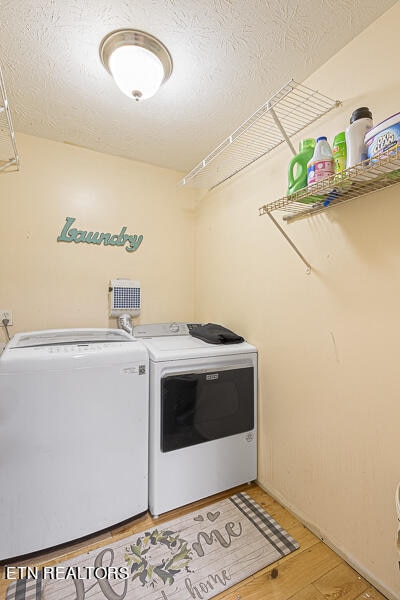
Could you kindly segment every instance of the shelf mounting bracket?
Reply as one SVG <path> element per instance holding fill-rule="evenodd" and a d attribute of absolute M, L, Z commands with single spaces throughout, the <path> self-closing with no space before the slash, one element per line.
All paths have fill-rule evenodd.
<path fill-rule="evenodd" d="M 269 211 L 267 214 L 278 229 L 302 261 L 306 266 L 306 274 L 310 274 L 312 269 L 311 266 L 305 258 L 298 249 L 294 243 L 286 233 L 277 221 L 272 215 Z"/>
<path fill-rule="evenodd" d="M 276 125 L 280 132 L 281 132 L 282 136 L 290 148 L 294 156 L 295 155 L 297 154 L 295 149 L 291 141 L 281 123 L 273 108 L 270 107 L 268 110 L 272 117 Z"/>

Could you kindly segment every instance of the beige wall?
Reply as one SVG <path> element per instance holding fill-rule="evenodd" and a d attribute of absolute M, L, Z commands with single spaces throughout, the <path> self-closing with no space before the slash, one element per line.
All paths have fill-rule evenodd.
<path fill-rule="evenodd" d="M 400 478 L 400 341 L 400 186 L 358 199 L 309 219 L 283 226 L 313 266 L 311 275 L 267 216 L 258 217 L 258 207 L 285 194 L 290 149 L 282 147 L 204 197 L 198 211 L 196 265 L 196 318 L 220 322 L 242 334 L 259 348 L 260 416 L 259 477 L 261 484 L 314 528 L 394 599 L 400 597 L 400 580 L 395 540 L 397 531 L 394 499 L 395 487 Z M 392 47 L 400 21 L 399 3 L 318 71 L 307 83 L 330 97 L 342 99 L 344 104 L 305 132 L 301 137 L 327 135 L 331 142 L 335 134 L 346 127 L 352 110 L 365 104 L 372 109 L 375 123 L 400 110 L 400 83 Z"/>
<path fill-rule="evenodd" d="M 121 276 L 141 281 L 143 306 L 140 322 L 193 319 L 193 270 L 194 192 L 177 186 L 181 173 L 98 153 L 68 145 L 23 135 L 17 135 L 17 144 L 21 159 L 21 170 L 17 173 L 3 174 L 0 178 L 0 309 L 12 309 L 14 324 L 10 329 L 11 334 L 25 330 L 59 327 L 89 327 L 116 326 L 116 320 L 108 320 L 108 281 Z M 126 225 L 126 233 L 143 234 L 143 241 L 136 252 L 129 253 L 123 247 L 56 242 L 67 217 L 77 217 L 73 227 L 84 230 L 117 233 Z M 3 327 L 0 331 L 0 343 L 5 341 Z"/>

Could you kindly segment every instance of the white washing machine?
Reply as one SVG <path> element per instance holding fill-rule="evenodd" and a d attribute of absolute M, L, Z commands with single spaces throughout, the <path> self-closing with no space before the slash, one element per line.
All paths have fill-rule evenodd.
<path fill-rule="evenodd" d="M 0 560 L 33 552 L 82 537 L 120 522 L 147 510 L 148 506 L 148 355 L 145 347 L 122 330 L 102 329 L 78 329 L 74 330 L 51 330 L 17 334 L 6 347 L 0 359 Z"/>
<path fill-rule="evenodd" d="M 155 516 L 175 508 L 255 479 L 257 474 L 257 348 L 247 343 L 214 345 L 193 337 L 189 333 L 190 328 L 197 325 L 182 323 L 137 325 L 132 333 L 143 341 L 149 352 L 150 368 L 149 506 L 151 513 Z"/>

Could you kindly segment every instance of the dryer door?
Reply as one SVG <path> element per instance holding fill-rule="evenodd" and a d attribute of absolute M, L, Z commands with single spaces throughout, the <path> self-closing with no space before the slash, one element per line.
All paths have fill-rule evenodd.
<path fill-rule="evenodd" d="M 205 371 L 186 373 L 169 374 L 161 379 L 161 451 L 166 452 L 253 430 L 255 421 L 254 410 L 254 367 L 247 366 L 213 371 Z"/>

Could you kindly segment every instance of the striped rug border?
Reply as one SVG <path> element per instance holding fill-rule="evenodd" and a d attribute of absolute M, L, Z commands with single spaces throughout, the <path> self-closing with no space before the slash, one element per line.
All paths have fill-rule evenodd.
<path fill-rule="evenodd" d="M 243 492 L 230 497 L 229 499 L 249 520 L 280 554 L 284 556 L 299 548 L 299 544 L 284 530 L 282 526 L 278 523 L 256 502 L 247 494 Z"/>

